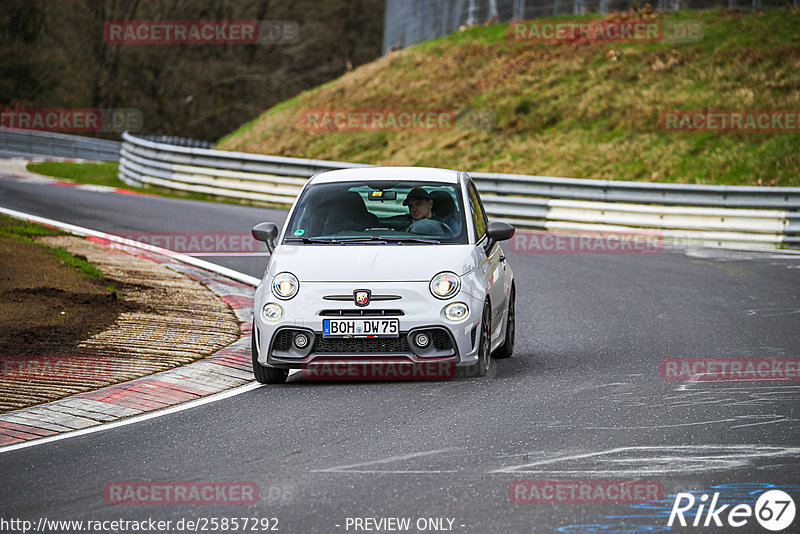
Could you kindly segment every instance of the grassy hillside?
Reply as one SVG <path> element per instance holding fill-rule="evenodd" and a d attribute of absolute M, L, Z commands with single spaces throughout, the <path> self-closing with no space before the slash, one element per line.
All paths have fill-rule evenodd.
<path fill-rule="evenodd" d="M 643 15 L 663 21 L 702 21 L 703 39 L 694 43 L 638 42 L 536 42 L 510 39 L 508 24 L 474 28 L 389 55 L 274 107 L 220 141 L 219 148 L 260 153 L 394 165 L 405 164 L 557 176 L 627 180 L 725 184 L 800 185 L 800 133 L 698 133 L 665 131 L 659 120 L 661 111 L 707 109 L 725 110 L 760 109 L 800 110 L 800 11 L 776 10 L 762 13 L 718 11 Z M 304 127 L 304 112 L 315 108 L 358 109 L 470 109 L 492 114 L 495 120 L 492 128 L 459 127 L 429 131 L 313 132 Z M 595 21 L 596 16 L 558 18 L 562 21 Z"/>

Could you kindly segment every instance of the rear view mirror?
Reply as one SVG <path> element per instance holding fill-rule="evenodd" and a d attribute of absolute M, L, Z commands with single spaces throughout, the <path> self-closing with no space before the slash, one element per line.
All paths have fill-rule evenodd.
<path fill-rule="evenodd" d="M 388 190 L 374 190 L 369 192 L 367 196 L 367 200 L 378 201 L 395 200 L 397 195 L 396 191 Z"/>
<path fill-rule="evenodd" d="M 274 223 L 268 222 L 264 222 L 258 224 L 252 228 L 251 232 L 253 237 L 257 240 L 265 243 L 270 253 L 272 252 L 275 246 L 274 242 L 278 235 L 278 227 Z"/>
<path fill-rule="evenodd" d="M 490 241 L 495 242 L 508 240 L 515 234 L 515 228 L 510 224 L 498 221 L 492 221 L 487 224 L 486 234 Z"/>

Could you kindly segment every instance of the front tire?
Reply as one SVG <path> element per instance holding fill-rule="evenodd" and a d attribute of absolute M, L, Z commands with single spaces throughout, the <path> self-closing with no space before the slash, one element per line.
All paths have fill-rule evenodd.
<path fill-rule="evenodd" d="M 491 342 L 491 308 L 488 300 L 484 306 L 480 329 L 480 333 L 478 355 L 478 362 L 470 367 L 471 375 L 478 377 L 482 377 L 486 375 L 491 365 L 491 356 L 490 352 Z"/>
<path fill-rule="evenodd" d="M 493 356 L 497 359 L 511 358 L 514 350 L 515 336 L 515 288 L 512 287 L 509 298 L 509 305 L 507 315 L 507 321 L 503 345 L 497 348 Z"/>
<path fill-rule="evenodd" d="M 253 372 L 256 380 L 262 384 L 281 384 L 286 382 L 288 375 L 288 369 L 281 369 L 264 366 L 258 362 L 258 352 L 256 342 L 256 330 L 254 324 L 251 339 L 251 348 Z"/>

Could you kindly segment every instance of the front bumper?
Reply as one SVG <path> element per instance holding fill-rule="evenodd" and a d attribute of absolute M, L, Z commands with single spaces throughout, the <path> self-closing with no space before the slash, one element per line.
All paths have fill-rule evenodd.
<path fill-rule="evenodd" d="M 437 362 L 468 366 L 477 362 L 477 330 L 482 309 L 482 300 L 461 291 L 453 298 L 439 301 L 430 294 L 427 282 L 387 282 L 362 284 L 344 283 L 301 283 L 300 290 L 294 298 L 288 301 L 277 300 L 269 293 L 268 284 L 261 284 L 255 300 L 255 335 L 259 363 L 266 366 L 299 370 L 320 363 L 357 363 L 366 365 L 392 363 L 417 364 Z M 322 320 L 333 318 L 380 318 L 398 318 L 401 334 L 396 338 L 325 338 L 322 334 Z M 454 302 L 463 302 L 470 308 L 469 316 L 457 323 L 445 319 L 443 308 Z M 364 307 L 358 307 L 353 300 L 342 299 L 356 290 L 370 289 L 374 300 Z M 260 311 L 267 302 L 279 304 L 283 309 L 283 316 L 277 321 L 267 321 Z M 429 333 L 431 340 L 430 346 L 423 349 L 414 344 L 415 335 L 421 332 Z M 305 333 L 309 342 L 301 350 L 291 342 L 297 333 Z M 387 297 L 385 301 L 374 297 Z"/>

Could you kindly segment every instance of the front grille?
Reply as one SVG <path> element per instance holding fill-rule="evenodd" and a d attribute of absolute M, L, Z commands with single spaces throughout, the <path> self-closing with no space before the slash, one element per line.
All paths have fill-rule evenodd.
<path fill-rule="evenodd" d="M 355 302 L 355 297 L 353 293 L 346 295 L 326 295 L 321 298 L 326 300 L 337 301 L 346 301 Z M 371 301 L 383 301 L 398 300 L 402 298 L 402 297 L 398 295 L 380 294 L 372 294 L 370 298 Z"/>
<path fill-rule="evenodd" d="M 404 311 L 397 309 L 330 309 L 320 311 L 320 316 L 331 316 L 362 317 L 404 316 Z"/>
<path fill-rule="evenodd" d="M 398 338 L 325 338 L 318 332 L 314 337 L 313 347 L 299 354 L 293 344 L 294 335 L 301 330 L 288 328 L 278 331 L 275 335 L 272 346 L 272 354 L 282 358 L 300 358 L 312 354 L 328 355 L 413 354 L 421 357 L 442 356 L 448 356 L 455 353 L 455 344 L 446 329 L 437 327 L 414 330 L 415 333 L 427 333 L 431 339 L 431 344 L 427 348 L 411 347 L 407 332 L 401 332 Z"/>
<path fill-rule="evenodd" d="M 406 353 L 410 352 L 406 334 L 402 332 L 398 338 L 329 338 L 317 337 L 313 350 L 314 353 L 351 354 L 392 353 Z"/>

